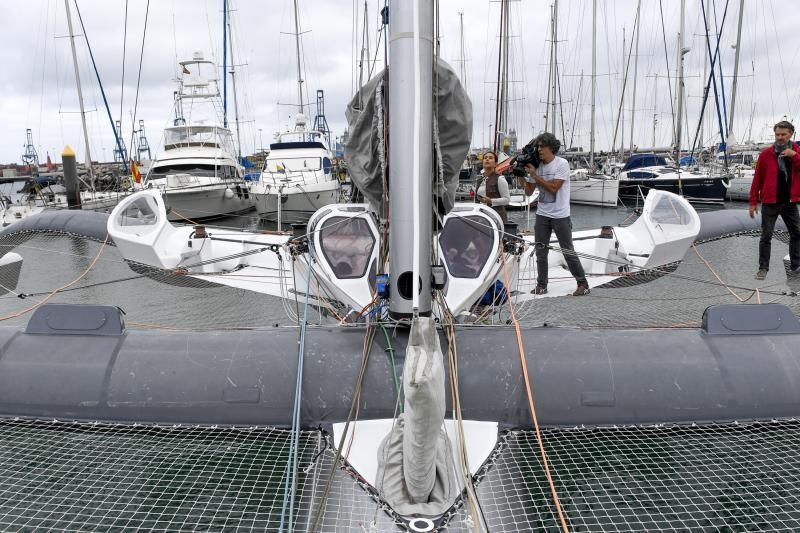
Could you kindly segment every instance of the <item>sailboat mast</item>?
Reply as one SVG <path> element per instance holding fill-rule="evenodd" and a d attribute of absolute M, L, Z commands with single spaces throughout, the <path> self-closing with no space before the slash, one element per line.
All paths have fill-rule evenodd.
<path fill-rule="evenodd" d="M 738 71 L 740 59 L 740 50 L 741 36 L 744 8 L 744 0 L 740 0 L 738 24 L 736 44 L 735 59 L 734 70 L 731 93 L 731 101 L 728 127 L 729 137 L 733 129 L 733 123 L 737 88 L 738 78 Z"/>
<path fill-rule="evenodd" d="M 465 53 L 464 28 L 463 23 L 463 12 L 459 12 L 460 32 L 460 67 L 459 72 L 461 81 L 465 88 L 467 86 L 466 71 L 465 60 L 466 62 Z"/>
<path fill-rule="evenodd" d="M 90 177 L 93 183 L 93 177 L 92 162 L 90 150 L 83 98 L 78 65 L 76 48 L 74 38 L 75 37 L 72 24 L 71 13 L 69 5 L 69 0 L 64 0 L 67 18 L 70 40 L 74 69 L 80 109 L 86 156 L 86 164 Z"/>
<path fill-rule="evenodd" d="M 623 26 L 622 59 L 621 65 L 623 74 L 621 80 L 622 80 L 621 87 L 621 96 L 619 116 L 620 138 L 620 155 L 624 155 L 624 102 L 627 73 L 625 57 L 626 42 L 626 30 Z M 612 144 L 612 151 L 614 151 L 614 147 L 616 140 L 617 131 L 615 127 L 614 140 Z"/>
<path fill-rule="evenodd" d="M 597 0 L 593 0 L 592 15 L 592 59 L 591 94 L 591 111 L 590 134 L 590 150 L 589 163 L 590 173 L 594 173 L 595 131 L 596 107 L 596 44 L 597 22 Z"/>
<path fill-rule="evenodd" d="M 684 64 L 683 59 L 686 52 L 689 52 L 684 47 L 685 17 L 685 0 L 681 0 L 680 26 L 680 30 L 678 38 L 678 80 L 677 105 L 676 130 L 674 143 L 676 164 L 680 161 L 683 112 L 684 94 L 685 87 L 684 84 Z"/>
<path fill-rule="evenodd" d="M 223 127 L 228 128 L 227 111 L 227 19 L 228 13 L 227 0 L 223 0 L 223 68 L 222 72 L 223 84 Z"/>
<path fill-rule="evenodd" d="M 396 317 L 409 317 L 417 315 L 429 315 L 431 311 L 430 269 L 432 215 L 433 123 L 432 117 L 433 95 L 433 23 L 432 2 L 425 0 L 390 0 L 390 21 L 389 132 L 389 162 L 390 224 L 389 228 L 390 248 L 390 313 Z"/>
<path fill-rule="evenodd" d="M 232 85 L 236 131 L 237 143 L 237 155 L 240 159 L 242 154 L 241 147 L 241 141 L 240 126 L 238 108 L 238 100 L 236 88 L 235 66 L 234 53 L 233 33 L 231 28 L 230 5 L 228 0 L 226 3 L 226 8 L 228 12 L 226 16 L 227 21 L 229 45 L 231 61 L 231 68 L 230 72 Z"/>
<path fill-rule="evenodd" d="M 294 13 L 295 33 L 296 55 L 297 76 L 298 88 L 298 93 L 299 111 L 302 115 L 304 111 L 303 88 L 303 82 L 301 66 L 300 35 L 297 0 L 294 0 Z"/>
<path fill-rule="evenodd" d="M 557 32 L 558 26 L 557 22 L 558 12 L 558 0 L 555 0 L 553 6 L 552 29 L 552 63 L 551 67 L 552 71 L 551 78 L 552 87 L 551 85 L 552 99 L 551 104 L 552 130 L 548 130 L 555 134 L 556 126 L 556 114 L 557 92 L 557 86 L 558 82 L 557 77 L 557 61 L 558 63 L 557 48 L 558 36 Z"/>
<path fill-rule="evenodd" d="M 498 129 L 501 133 L 504 140 L 508 133 L 508 108 L 509 94 L 508 87 L 509 65 L 509 46 L 510 38 L 509 34 L 510 22 L 510 11 L 509 13 L 510 0 L 505 0 L 503 4 L 504 10 L 503 26 L 501 32 L 503 43 L 502 48 L 503 52 L 502 59 L 501 91 L 500 108 L 500 120 Z M 505 149 L 501 143 L 500 150 Z"/>
<path fill-rule="evenodd" d="M 635 118 L 636 96 L 638 69 L 638 63 L 639 41 L 641 18 L 640 19 L 641 0 L 638 0 L 637 5 L 637 9 L 636 24 L 634 30 L 636 33 L 636 38 L 634 64 L 634 68 L 633 87 L 631 95 L 631 113 L 630 140 L 629 149 L 631 154 L 633 153 L 634 141 L 633 141 Z"/>

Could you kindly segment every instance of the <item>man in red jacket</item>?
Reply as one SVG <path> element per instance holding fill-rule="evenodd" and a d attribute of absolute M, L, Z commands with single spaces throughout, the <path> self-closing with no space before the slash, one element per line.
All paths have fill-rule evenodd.
<path fill-rule="evenodd" d="M 789 121 L 781 121 L 774 125 L 775 144 L 760 152 L 749 196 L 749 214 L 752 219 L 758 212 L 757 205 L 760 200 L 762 207 L 762 226 L 759 247 L 759 268 L 755 277 L 759 280 L 764 280 L 769 269 L 772 236 L 777 218 L 781 216 L 790 234 L 790 275 L 800 275 L 800 215 L 797 204 L 800 200 L 800 146 L 790 140 L 796 130 Z"/>

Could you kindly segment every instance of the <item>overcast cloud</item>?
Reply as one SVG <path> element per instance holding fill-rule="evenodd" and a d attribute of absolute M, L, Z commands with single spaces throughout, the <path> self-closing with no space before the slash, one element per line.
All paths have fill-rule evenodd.
<path fill-rule="evenodd" d="M 160 146 L 162 129 L 171 123 L 177 61 L 189 58 L 196 50 L 222 64 L 222 0 L 154 0 L 150 2 L 137 103 L 137 81 L 147 0 L 77 0 L 114 120 L 122 118 L 124 139 L 129 142 L 133 112 L 144 121 L 154 157 Z M 3 67 L 0 106 L 0 163 L 19 162 L 24 149 L 26 128 L 32 128 L 34 143 L 43 162 L 48 152 L 59 161 L 63 145 L 70 144 L 83 162 L 85 150 L 63 0 L 30 0 L 26 2 L 4 2 L 7 16 L 0 37 L 0 57 Z M 598 0 L 597 77 L 597 149 L 610 149 L 616 129 L 616 141 L 645 146 L 670 144 L 672 128 L 669 73 L 674 77 L 680 2 L 676 0 L 643 0 L 635 97 L 633 103 L 634 65 L 631 60 L 623 119 L 617 127 L 623 68 L 623 31 L 629 48 L 634 25 L 637 0 Z M 285 0 L 229 0 L 233 10 L 233 33 L 242 148 L 244 155 L 269 144 L 275 131 L 287 129 L 297 101 L 292 2 Z M 793 120 L 800 111 L 800 69 L 792 68 L 800 58 L 800 48 L 793 41 L 800 27 L 800 15 L 783 0 L 746 0 L 734 128 L 738 140 L 769 138 L 772 124 L 785 116 Z M 299 0 L 301 21 L 306 92 L 313 99 L 318 88 L 325 91 L 327 121 L 337 137 L 345 130 L 344 110 L 356 83 L 354 34 L 361 35 L 363 0 Z M 500 2 L 485 0 L 440 0 L 441 56 L 460 70 L 460 16 L 463 11 L 466 83 L 474 108 L 473 147 L 490 144 L 494 116 Z M 511 96 L 509 127 L 516 129 L 522 143 L 544 128 L 550 49 L 550 2 L 535 0 L 512 1 Z M 559 4 L 558 55 L 562 106 L 557 111 L 557 133 L 569 145 L 589 147 L 592 0 L 561 0 Z M 684 138 L 694 138 L 698 123 L 703 72 L 706 56 L 700 0 L 686 0 L 686 63 L 687 111 Z M 113 159 L 113 135 L 83 38 L 76 39 L 93 160 Z M 729 107 L 739 2 L 730 0 L 721 42 L 721 61 Z M 370 50 L 382 62 L 383 50 L 376 50 L 378 11 L 384 1 L 368 0 Z M 720 139 L 712 93 L 703 126 L 706 139 Z M 707 0 L 712 29 L 721 24 L 725 0 Z M 229 81 L 229 121 L 234 122 L 232 88 Z M 82 34 L 72 0 L 74 33 Z"/>

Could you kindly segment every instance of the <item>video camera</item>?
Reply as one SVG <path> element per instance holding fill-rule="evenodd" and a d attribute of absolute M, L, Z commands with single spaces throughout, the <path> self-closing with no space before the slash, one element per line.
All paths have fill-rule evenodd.
<path fill-rule="evenodd" d="M 527 175 L 525 168 L 529 163 L 538 168 L 541 162 L 539 158 L 538 149 L 538 136 L 528 143 L 519 151 L 515 157 L 514 164 L 511 170 L 513 175 L 519 177 L 523 177 Z"/>

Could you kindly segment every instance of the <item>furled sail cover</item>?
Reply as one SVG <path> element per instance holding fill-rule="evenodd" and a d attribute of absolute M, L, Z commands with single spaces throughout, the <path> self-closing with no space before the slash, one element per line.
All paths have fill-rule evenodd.
<path fill-rule="evenodd" d="M 384 114 L 384 72 L 374 77 L 356 94 L 347 107 L 346 116 L 348 123 L 349 135 L 345 148 L 345 157 L 351 179 L 375 211 L 380 212 L 383 190 L 382 169 L 385 163 Z M 434 195 L 440 216 L 444 216 L 454 205 L 459 171 L 470 149 L 473 125 L 471 102 L 457 75 L 446 62 L 439 59 L 437 69 L 438 81 L 435 92 L 438 109 L 435 124 L 434 139 L 438 138 L 437 153 L 442 182 L 434 184 Z"/>

